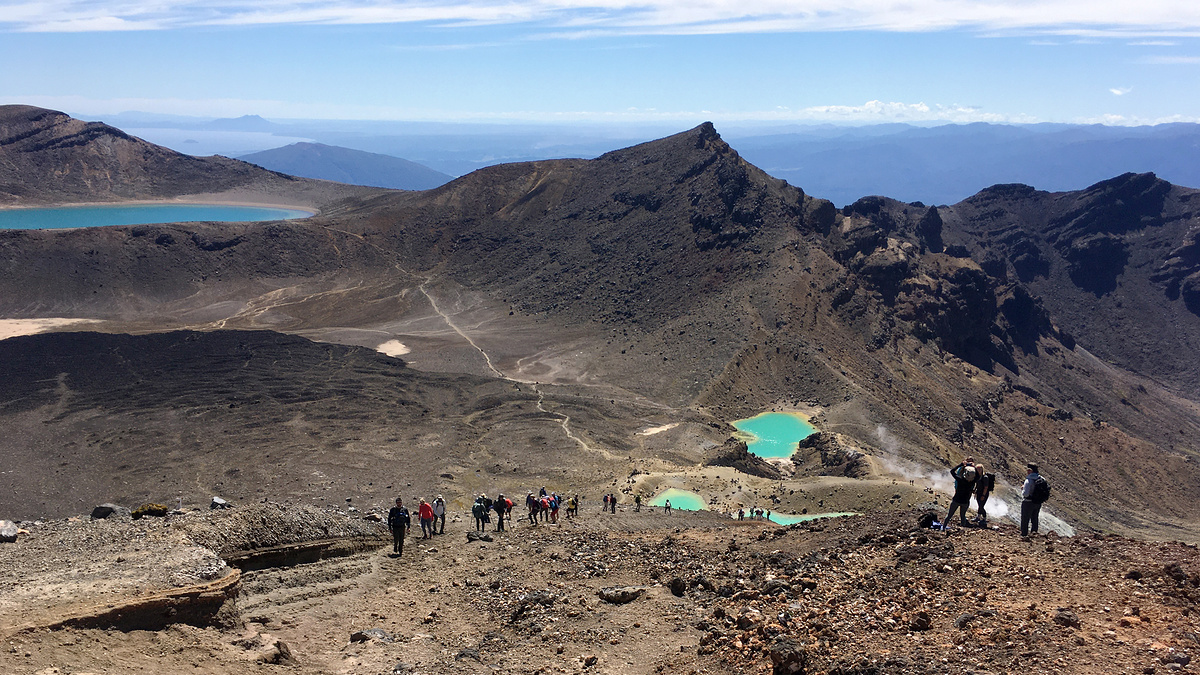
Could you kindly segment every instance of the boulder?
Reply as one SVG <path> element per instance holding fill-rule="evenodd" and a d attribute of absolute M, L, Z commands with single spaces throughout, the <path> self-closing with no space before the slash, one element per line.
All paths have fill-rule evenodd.
<path fill-rule="evenodd" d="M 92 510 L 91 517 L 93 520 L 100 519 L 106 519 L 115 516 L 122 519 L 133 517 L 130 509 L 111 503 L 105 503 L 97 506 Z"/>
<path fill-rule="evenodd" d="M 213 496 L 210 505 L 210 510 L 222 509 L 226 509 L 231 508 L 232 505 L 227 501 L 217 496 Z"/>
<path fill-rule="evenodd" d="M 773 640 L 769 647 L 769 653 L 773 666 L 773 675 L 792 675 L 806 672 L 808 665 L 807 653 L 799 642 L 784 635 L 780 635 Z"/>
<path fill-rule="evenodd" d="M 644 588 L 631 586 L 624 587 L 607 587 L 600 590 L 598 594 L 601 600 L 613 604 L 625 604 L 637 599 L 644 592 Z"/>
<path fill-rule="evenodd" d="M 293 666 L 298 664 L 289 647 L 282 640 L 276 640 L 272 645 L 259 654 L 258 661 L 262 663 L 277 665 Z"/>
<path fill-rule="evenodd" d="M 350 636 L 350 642 L 366 642 L 375 640 L 386 643 L 393 643 L 395 640 L 394 636 L 388 632 L 380 628 L 370 628 L 353 632 Z"/>
<path fill-rule="evenodd" d="M 681 577 L 675 577 L 670 580 L 669 585 L 670 590 L 674 596 L 681 597 L 685 595 L 687 585 Z"/>
<path fill-rule="evenodd" d="M 0 543 L 15 543 L 17 540 L 19 529 L 15 522 L 5 520 L 0 520 Z"/>
<path fill-rule="evenodd" d="M 1080 628 L 1081 622 L 1078 616 L 1072 612 L 1064 608 L 1058 608 L 1053 618 L 1054 623 L 1065 627 L 1076 628 Z"/>
<path fill-rule="evenodd" d="M 486 532 L 482 533 L 474 531 L 467 531 L 467 542 L 485 541 L 483 542 L 492 542 L 493 538 Z"/>

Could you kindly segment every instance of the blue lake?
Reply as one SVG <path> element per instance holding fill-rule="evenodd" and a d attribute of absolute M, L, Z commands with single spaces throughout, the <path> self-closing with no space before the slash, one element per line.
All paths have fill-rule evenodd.
<path fill-rule="evenodd" d="M 750 453 L 763 458 L 790 458 L 797 448 L 798 442 L 815 432 L 815 428 L 808 423 L 800 414 L 792 413 L 767 412 L 748 419 L 733 421 L 732 425 L 742 433 L 739 437 L 746 441 Z"/>
<path fill-rule="evenodd" d="M 181 204 L 130 204 L 126 205 L 75 206 L 0 210 L 0 229 L 43 229 L 206 221 L 213 222 L 238 222 L 299 219 L 313 215 L 312 211 L 267 207 L 226 205 Z"/>

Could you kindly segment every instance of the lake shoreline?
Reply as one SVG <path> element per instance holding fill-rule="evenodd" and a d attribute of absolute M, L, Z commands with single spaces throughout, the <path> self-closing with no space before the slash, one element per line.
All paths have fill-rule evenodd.
<path fill-rule="evenodd" d="M 222 206 L 256 208 L 269 208 L 304 212 L 310 214 L 305 217 L 312 217 L 320 214 L 320 210 L 309 205 L 283 204 L 253 201 L 252 199 L 238 199 L 216 198 L 200 195 L 196 196 L 186 196 L 167 200 L 161 199 L 73 202 L 53 202 L 32 204 L 8 205 L 0 204 L 0 212 L 26 210 L 72 208 L 95 208 L 129 206 L 152 206 L 156 205 L 175 206 Z"/>

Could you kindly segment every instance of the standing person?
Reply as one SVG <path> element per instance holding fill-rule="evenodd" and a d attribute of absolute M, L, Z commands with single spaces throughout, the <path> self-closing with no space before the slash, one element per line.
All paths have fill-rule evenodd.
<path fill-rule="evenodd" d="M 978 519 L 982 527 L 987 527 L 987 514 L 985 506 L 992 491 L 994 490 L 995 478 L 994 474 L 986 472 L 986 468 L 981 464 L 975 466 L 977 473 L 977 483 L 975 489 L 975 495 L 978 513 Z"/>
<path fill-rule="evenodd" d="M 635 507 L 634 512 L 640 512 L 642 499 L 640 493 L 635 496 Z"/>
<path fill-rule="evenodd" d="M 423 534 L 422 539 L 431 539 L 434 519 L 434 515 L 432 507 L 425 499 L 421 499 L 419 505 L 419 515 L 420 523 Z"/>
<path fill-rule="evenodd" d="M 526 502 L 528 513 L 528 518 L 531 525 L 536 525 L 538 513 L 539 503 L 538 499 L 534 496 L 531 490 L 527 495 Z"/>
<path fill-rule="evenodd" d="M 955 479 L 955 491 L 950 505 L 948 514 L 943 523 L 943 528 L 947 529 L 956 510 L 959 510 L 960 525 L 966 528 L 969 524 L 966 517 L 971 497 L 975 489 L 977 478 L 977 473 L 972 460 L 968 458 L 951 470 L 950 475 Z"/>
<path fill-rule="evenodd" d="M 496 532 L 504 532 L 504 523 L 507 507 L 506 499 L 503 494 L 498 494 L 496 501 L 494 503 L 493 508 L 497 515 Z"/>
<path fill-rule="evenodd" d="M 1027 475 L 1023 486 L 1021 508 L 1021 533 L 1023 537 L 1038 534 L 1040 510 L 1043 503 L 1049 498 L 1049 484 L 1040 476 L 1038 464 L 1032 462 L 1027 464 Z"/>
<path fill-rule="evenodd" d="M 670 500 L 668 499 L 669 500 L 665 500 L 664 509 L 665 513 L 669 515 L 671 514 L 672 507 L 671 506 Z"/>
<path fill-rule="evenodd" d="M 614 493 L 610 493 L 609 498 L 609 504 L 611 513 L 615 514 L 616 512 L 617 499 Z"/>
<path fill-rule="evenodd" d="M 550 506 L 551 510 L 550 517 L 550 523 L 557 524 L 558 515 L 560 508 L 561 499 L 556 493 L 550 497 Z"/>
<path fill-rule="evenodd" d="M 442 495 L 438 495 L 432 504 L 432 508 L 435 519 L 434 528 L 434 534 L 444 534 L 446 514 L 446 505 Z"/>
<path fill-rule="evenodd" d="M 567 505 L 566 514 L 568 518 L 573 518 L 577 515 L 578 505 L 578 495 L 572 497 L 568 500 Z"/>
<path fill-rule="evenodd" d="M 745 512 L 744 508 L 740 507 L 738 510 L 737 515 L 737 519 L 740 521 L 744 520 L 745 516 Z"/>
<path fill-rule="evenodd" d="M 397 497 L 395 501 L 395 506 L 389 510 L 387 524 L 393 535 L 393 554 L 397 557 L 402 555 L 404 540 L 411 523 L 411 521 L 408 510 L 403 506 L 401 498 Z"/>
<path fill-rule="evenodd" d="M 609 495 L 605 494 L 603 497 L 602 512 L 609 510 Z"/>
<path fill-rule="evenodd" d="M 491 523 L 490 516 L 494 502 L 485 494 L 481 494 L 480 497 L 483 509 L 482 521 L 485 526 Z"/>
<path fill-rule="evenodd" d="M 475 520 L 475 527 L 476 531 L 483 531 L 484 527 L 483 527 L 485 515 L 482 496 L 478 496 L 475 500 L 472 506 L 472 514 Z"/>

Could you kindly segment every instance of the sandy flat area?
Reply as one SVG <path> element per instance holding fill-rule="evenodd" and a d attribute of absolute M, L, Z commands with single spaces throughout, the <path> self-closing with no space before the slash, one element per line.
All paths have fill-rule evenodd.
<path fill-rule="evenodd" d="M 52 331 L 56 329 L 79 324 L 98 323 L 98 320 L 88 319 L 66 318 L 41 318 L 37 319 L 0 319 L 0 340 L 18 336 Z"/>
<path fill-rule="evenodd" d="M 375 347 L 378 351 L 388 356 L 397 357 L 408 353 L 412 350 L 407 346 L 397 340 L 389 340 Z"/>

